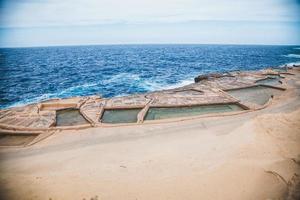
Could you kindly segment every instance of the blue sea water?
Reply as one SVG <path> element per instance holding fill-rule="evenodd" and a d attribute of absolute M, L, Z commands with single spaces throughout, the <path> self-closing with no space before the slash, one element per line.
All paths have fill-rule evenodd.
<path fill-rule="evenodd" d="M 0 48 L 0 68 L 1 72 L 0 83 L 0 108 L 4 108 L 36 102 L 50 98 L 92 95 L 99 94 L 104 97 L 119 96 L 177 87 L 193 82 L 193 78 L 198 75 L 213 72 L 222 72 L 238 70 L 254 70 L 274 66 L 281 66 L 288 63 L 300 63 L 300 46 L 269 46 L 247 45 L 109 45 L 105 46 L 100 45 L 96 46 L 43 47 L 27 48 Z"/>

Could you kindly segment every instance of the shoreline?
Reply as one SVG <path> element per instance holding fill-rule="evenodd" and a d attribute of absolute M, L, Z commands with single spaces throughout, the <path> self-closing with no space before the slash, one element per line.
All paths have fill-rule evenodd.
<path fill-rule="evenodd" d="M 72 129 L 69 125 L 64 125 L 65 127 L 56 127 L 57 111 L 65 109 L 77 109 L 82 117 L 87 121 L 86 125 L 73 125 L 73 129 L 77 129 L 88 127 L 102 125 L 101 118 L 105 115 L 105 111 L 120 109 L 141 109 L 137 117 L 137 123 L 143 123 L 144 119 L 148 112 L 149 108 L 156 107 L 178 107 L 210 105 L 235 104 L 246 110 L 250 110 L 254 111 L 258 109 L 264 108 L 268 101 L 260 105 L 253 105 L 236 98 L 228 93 L 231 90 L 251 88 L 261 85 L 270 89 L 285 90 L 287 85 L 285 79 L 285 75 L 291 74 L 287 71 L 294 71 L 293 67 L 271 68 L 254 71 L 237 71 L 224 73 L 201 75 L 195 78 L 195 82 L 184 86 L 172 89 L 168 89 L 140 94 L 119 97 L 105 98 L 98 96 L 77 97 L 62 99 L 58 98 L 46 100 L 38 103 L 34 103 L 19 107 L 14 107 L 2 110 L 0 114 L 0 132 L 4 130 L 29 131 L 40 131 L 68 129 Z M 265 84 L 260 84 L 257 82 L 266 80 L 270 77 L 275 79 L 274 76 L 277 77 L 279 85 Z M 28 122 L 21 117 L 27 115 L 29 117 L 34 116 L 34 118 Z M 16 127 L 16 117 L 25 122 L 20 121 Z M 296 70 L 299 66 L 293 66 Z M 39 120 L 34 123 L 32 120 Z"/>
<path fill-rule="evenodd" d="M 80 97 L 95 96 L 97 96 L 97 94 L 91 95 L 68 96 L 64 97 L 58 97 L 61 96 L 54 93 L 47 93 L 38 97 L 34 97 L 21 102 L 17 102 L 7 106 L 0 108 L 0 110 L 3 110 L 12 108 L 17 107 L 21 107 L 42 102 L 44 101 L 48 101 L 52 99 L 64 99 Z M 159 85 L 159 89 L 155 89 L 144 92 L 129 94 L 121 94 L 113 96 L 108 97 L 104 97 L 102 98 L 107 98 L 122 97 L 129 96 L 137 94 L 141 94 L 146 93 L 159 91 L 163 90 L 174 89 L 178 87 L 182 87 L 186 85 L 188 83 L 192 83 L 194 78 L 190 78 L 182 80 L 178 83 L 172 84 L 168 86 L 163 87 Z M 262 69 L 254 70 L 244 70 L 244 72 L 250 72 L 263 70 L 272 69 L 283 69 L 287 67 L 299 67 L 300 65 L 300 60 L 299 62 L 295 62 L 287 63 L 277 66 L 271 66 L 263 67 Z M 214 72 L 211 73 L 230 73 L 235 72 L 241 70 L 232 70 L 234 71 Z M 74 88 L 78 87 L 79 86 L 75 86 L 71 88 Z M 51 96 L 45 98 L 44 96 Z M 69 90 L 70 88 L 69 88 L 65 90 Z M 207 74 L 203 74 L 201 75 L 205 75 Z"/>
<path fill-rule="evenodd" d="M 106 98 L 102 98 L 99 96 L 76 97 L 63 99 L 58 98 L 46 100 L 38 103 L 29 104 L 24 106 L 0 110 L 0 132 L 12 134 L 22 132 L 44 132 L 68 129 L 79 129 L 93 127 L 105 127 L 126 125 L 156 123 L 167 121 L 177 121 L 194 118 L 233 115 L 262 109 L 268 106 L 271 102 L 273 96 L 280 91 L 288 89 L 288 81 L 293 71 L 297 72 L 298 66 L 290 67 L 281 68 L 271 68 L 263 70 L 251 71 L 238 71 L 214 74 L 200 75 L 195 78 L 195 83 L 176 88 L 157 91 L 120 97 Z M 227 114 L 222 111 L 214 113 L 209 111 L 206 113 L 199 114 L 191 112 L 194 116 L 171 116 L 166 118 L 146 121 L 149 113 L 155 108 L 162 110 L 170 108 L 177 108 L 178 112 L 184 109 L 202 107 L 208 106 L 215 107 L 223 107 L 231 104 L 241 107 L 237 110 L 233 110 Z M 251 90 L 259 89 L 259 87 L 265 90 L 270 90 L 267 95 L 258 93 L 248 97 L 251 99 L 243 99 L 243 95 L 239 94 L 232 96 L 231 92 L 249 90 L 251 95 Z M 140 109 L 134 114 L 136 117 L 135 121 L 127 121 L 124 119 L 130 115 L 117 119 L 118 113 L 112 113 L 115 112 L 127 111 L 128 112 L 135 109 Z M 105 114 L 111 112 L 113 122 L 105 122 Z M 265 99 L 263 103 L 256 102 L 255 95 L 262 95 Z M 64 118 L 59 118 L 59 112 L 65 110 L 74 115 L 66 114 Z M 58 125 L 59 121 L 65 119 L 70 122 L 66 124 Z M 70 117 L 77 121 L 71 122 Z M 158 116 L 164 113 L 157 113 Z"/>

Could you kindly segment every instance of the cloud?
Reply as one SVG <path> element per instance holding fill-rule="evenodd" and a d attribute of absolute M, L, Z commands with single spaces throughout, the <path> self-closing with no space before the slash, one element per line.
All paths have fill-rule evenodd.
<path fill-rule="evenodd" d="M 293 0 L 188 0 L 81 0 L 8 0 L 1 3 L 0 30 L 0 46 L 39 46 L 56 45 L 130 43 L 230 43 L 287 44 L 300 44 L 299 31 L 300 24 L 299 13 L 299 1 Z"/>
<path fill-rule="evenodd" d="M 0 23 L 1 27 L 36 27 L 59 26 L 89 25 L 123 23 L 175 23 L 194 20 L 214 20 L 233 21 L 237 20 L 250 21 L 293 21 L 298 20 L 294 4 L 288 0 L 238 0 L 178 0 L 126 0 L 122 1 L 118 0 L 63 0 L 40 1 L 32 0 L 28 1 L 24 0 L 16 0 L 12 1 L 7 1 L 7 8 L 3 12 Z"/>

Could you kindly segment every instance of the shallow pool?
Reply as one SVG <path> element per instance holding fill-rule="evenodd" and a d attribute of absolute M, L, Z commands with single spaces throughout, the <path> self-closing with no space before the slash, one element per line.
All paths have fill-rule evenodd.
<path fill-rule="evenodd" d="M 253 87 L 238 89 L 227 91 L 229 94 L 238 99 L 242 101 L 240 102 L 248 102 L 253 103 L 259 105 L 263 105 L 268 102 L 272 95 L 273 96 L 279 95 L 282 91 L 282 90 L 277 89 L 269 87 L 261 86 L 255 86 Z"/>
<path fill-rule="evenodd" d="M 260 80 L 255 83 L 259 84 L 270 85 L 275 86 L 279 86 L 281 85 L 280 80 L 281 79 L 277 78 L 268 77 L 268 78 L 261 80 Z"/>
<path fill-rule="evenodd" d="M 150 108 L 147 113 L 145 119 L 146 120 L 151 120 L 162 119 L 179 117 L 183 117 L 199 115 L 214 113 L 222 113 L 236 111 L 240 111 L 244 109 L 238 105 L 234 104 L 227 104 L 225 105 L 204 105 L 200 106 L 180 107 L 176 107 L 166 108 L 168 107 L 162 108 Z"/>
<path fill-rule="evenodd" d="M 82 115 L 79 111 L 78 109 L 62 109 L 64 110 L 60 110 L 56 111 L 56 126 L 70 126 L 79 125 L 88 124 L 88 122 Z"/>
<path fill-rule="evenodd" d="M 110 110 L 105 110 L 101 120 L 104 123 L 133 123 L 137 122 L 137 116 L 141 109 L 114 109 Z"/>

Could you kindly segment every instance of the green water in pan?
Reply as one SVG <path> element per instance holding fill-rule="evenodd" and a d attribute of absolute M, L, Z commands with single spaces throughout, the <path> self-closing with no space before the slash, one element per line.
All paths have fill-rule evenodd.
<path fill-rule="evenodd" d="M 146 120 L 151 120 L 162 119 L 179 117 L 183 117 L 199 115 L 214 113 L 222 113 L 236 111 L 240 111 L 244 109 L 235 104 L 227 104 L 225 105 L 205 105 L 199 106 L 181 107 L 161 108 L 150 108 L 147 113 L 145 119 Z"/>
<path fill-rule="evenodd" d="M 137 116 L 141 109 L 115 109 L 113 110 L 105 110 L 103 116 L 101 120 L 104 123 L 133 123 L 137 122 Z"/>
<path fill-rule="evenodd" d="M 60 110 L 56 111 L 56 126 L 70 126 L 79 125 L 88 124 L 88 122 L 81 114 L 78 109 L 62 109 L 64 110 Z"/>

